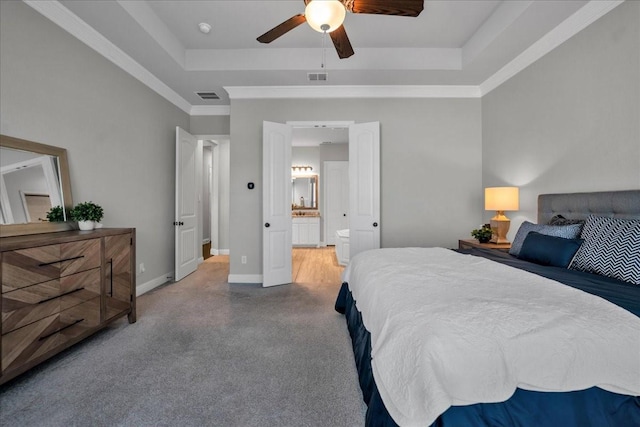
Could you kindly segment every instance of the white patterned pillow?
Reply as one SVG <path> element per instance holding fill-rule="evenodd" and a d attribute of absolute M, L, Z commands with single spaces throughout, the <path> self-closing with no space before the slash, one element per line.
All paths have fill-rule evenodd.
<path fill-rule="evenodd" d="M 577 270 L 603 275 L 635 284 L 640 285 L 640 220 L 630 220 L 602 217 L 591 215 L 587 219 L 580 237 L 585 241 L 576 254 L 570 268 Z"/>
<path fill-rule="evenodd" d="M 582 224 L 558 225 L 548 225 L 534 224 L 528 221 L 524 221 L 518 230 L 510 248 L 509 253 L 514 256 L 518 256 L 522 247 L 522 245 L 529 232 L 533 231 L 545 235 L 571 239 L 579 238 L 583 225 Z"/>

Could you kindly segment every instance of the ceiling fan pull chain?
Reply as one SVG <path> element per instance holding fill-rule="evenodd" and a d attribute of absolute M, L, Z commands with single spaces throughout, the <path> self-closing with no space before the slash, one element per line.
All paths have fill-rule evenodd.
<path fill-rule="evenodd" d="M 323 33 L 322 40 L 322 51 L 321 68 L 324 69 L 325 67 L 325 47 L 327 34 L 326 29 Z"/>

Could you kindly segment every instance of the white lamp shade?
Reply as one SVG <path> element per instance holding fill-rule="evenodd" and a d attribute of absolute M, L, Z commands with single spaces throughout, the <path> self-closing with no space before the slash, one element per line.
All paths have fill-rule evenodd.
<path fill-rule="evenodd" d="M 322 33 L 325 32 L 322 28 L 325 23 L 329 27 L 326 31 L 328 34 L 340 27 L 344 21 L 346 14 L 345 8 L 341 2 L 337 0 L 313 0 L 305 7 L 305 17 L 308 24 L 315 30 Z"/>
<path fill-rule="evenodd" d="M 504 211 L 514 211 L 519 209 L 519 187 L 490 187 L 485 189 L 485 210 Z"/>

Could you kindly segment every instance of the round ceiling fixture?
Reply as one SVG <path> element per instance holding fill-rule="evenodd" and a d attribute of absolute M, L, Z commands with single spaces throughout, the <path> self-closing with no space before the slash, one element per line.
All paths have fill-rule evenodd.
<path fill-rule="evenodd" d="M 305 12 L 305 17 L 308 24 L 315 30 L 322 33 L 326 32 L 329 33 L 340 27 L 344 21 L 346 14 L 345 6 L 338 0 L 313 0 L 306 5 Z"/>
<path fill-rule="evenodd" d="M 198 23 L 199 30 L 204 34 L 209 34 L 212 28 L 210 24 L 204 22 L 199 24 Z"/>

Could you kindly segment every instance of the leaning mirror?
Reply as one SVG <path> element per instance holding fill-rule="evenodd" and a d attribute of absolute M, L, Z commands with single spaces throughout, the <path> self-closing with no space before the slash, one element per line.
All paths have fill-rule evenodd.
<path fill-rule="evenodd" d="M 72 229 L 72 224 L 68 221 L 67 214 L 72 205 L 72 199 L 67 156 L 65 149 L 7 136 L 0 134 L 0 236 L 8 236 L 61 231 Z M 47 213 L 55 206 L 61 207 L 60 221 L 50 222 L 47 218 Z"/>
<path fill-rule="evenodd" d="M 292 177 L 292 209 L 296 210 L 301 209 L 318 209 L 318 175 L 299 175 Z"/>

